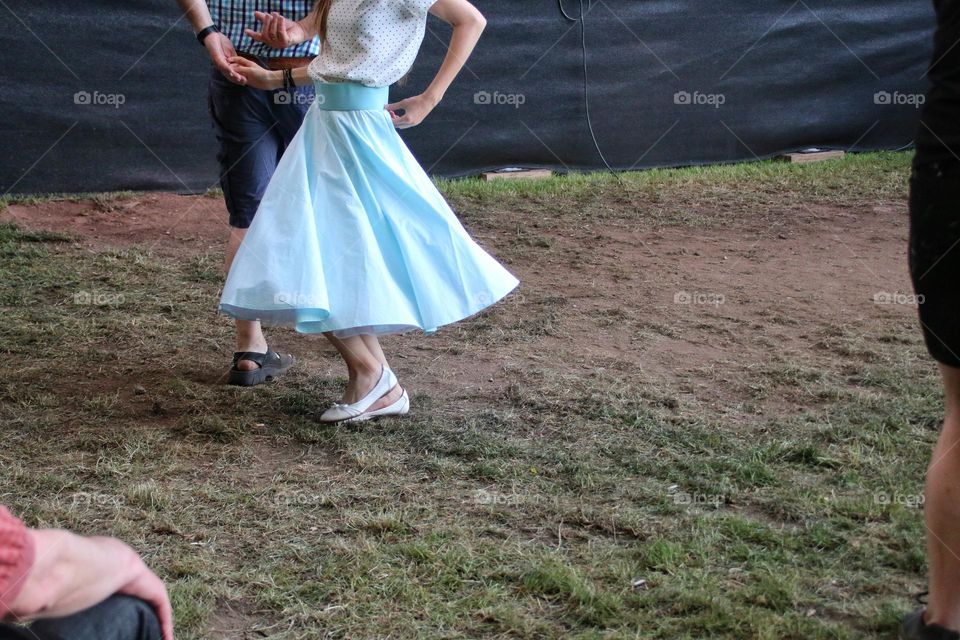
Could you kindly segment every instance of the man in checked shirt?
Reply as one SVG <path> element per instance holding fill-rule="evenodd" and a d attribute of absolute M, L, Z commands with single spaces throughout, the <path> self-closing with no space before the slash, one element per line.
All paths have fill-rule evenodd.
<path fill-rule="evenodd" d="M 320 52 L 318 38 L 283 48 L 287 42 L 303 40 L 303 23 L 313 8 L 313 0 L 178 0 L 202 45 L 206 48 L 212 62 L 208 102 L 219 145 L 220 181 L 229 218 L 230 231 L 226 252 L 227 271 L 257 210 L 260 200 L 284 150 L 300 126 L 314 96 L 312 86 L 303 86 L 288 90 L 265 91 L 244 85 L 244 78 L 233 69 L 227 58 L 236 55 L 247 57 L 273 70 L 304 66 Z M 237 346 L 228 380 L 231 385 L 253 386 L 282 375 L 294 362 L 293 356 L 279 354 L 268 347 L 259 322 L 237 320 Z M 261 20 L 267 23 L 261 33 Z"/>

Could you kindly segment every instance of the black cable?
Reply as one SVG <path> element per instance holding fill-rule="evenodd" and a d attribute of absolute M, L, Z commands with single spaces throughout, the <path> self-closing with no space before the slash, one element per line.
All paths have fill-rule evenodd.
<path fill-rule="evenodd" d="M 576 18 L 568 15 L 565 10 L 563 6 L 563 0 L 558 0 L 560 10 L 564 17 L 571 21 L 576 21 Z M 589 3 L 593 0 L 588 0 L 588 8 L 590 5 Z M 581 18 L 582 16 L 582 1 L 581 4 Z"/>
<path fill-rule="evenodd" d="M 586 32 L 585 25 L 585 14 L 590 11 L 592 0 L 586 0 L 587 4 L 587 8 L 585 13 L 584 6 L 584 0 L 579 0 L 579 19 L 581 30 L 582 63 L 583 71 L 583 87 L 585 111 L 588 128 L 595 148 L 602 161 L 611 174 L 622 184 L 622 180 L 606 159 L 601 149 L 594 130 L 590 111 L 587 54 Z M 578 19 L 569 15 L 566 11 L 563 5 L 563 0 L 558 0 L 558 4 L 562 15 L 567 19 L 574 22 Z"/>

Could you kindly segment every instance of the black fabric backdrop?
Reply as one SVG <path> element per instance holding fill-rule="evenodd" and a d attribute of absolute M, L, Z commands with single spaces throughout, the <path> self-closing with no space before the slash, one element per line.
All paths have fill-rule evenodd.
<path fill-rule="evenodd" d="M 609 163 L 619 169 L 740 161 L 812 146 L 858 150 L 893 149 L 910 145 L 918 119 L 917 95 L 926 89 L 925 71 L 930 61 L 934 11 L 924 0 L 726 0 L 592 0 L 585 21 L 590 113 L 597 143 Z M 0 56 L 3 153 L 0 159 L 0 193 L 68 192 L 131 189 L 203 190 L 216 185 L 215 141 L 206 109 L 207 60 L 173 0 L 88 0 L 84 2 L 4 0 L 1 4 Z M 585 108 L 580 24 L 564 18 L 555 0 L 475 0 L 490 23 L 474 55 L 442 103 L 421 126 L 402 134 L 424 167 L 434 175 L 455 176 L 506 166 L 545 167 L 562 170 L 595 170 L 604 166 L 588 128 Z M 394 100 L 424 88 L 440 63 L 451 29 L 431 16 L 425 41 L 409 85 L 391 90 Z M 580 0 L 563 0 L 566 13 L 579 16 Z"/>

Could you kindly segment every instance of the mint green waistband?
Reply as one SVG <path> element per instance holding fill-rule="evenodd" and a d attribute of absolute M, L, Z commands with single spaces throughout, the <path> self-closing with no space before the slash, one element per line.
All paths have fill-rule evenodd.
<path fill-rule="evenodd" d="M 372 87 L 353 82 L 332 83 L 314 82 L 316 97 L 315 103 L 318 109 L 337 111 L 372 110 L 381 110 L 389 101 L 389 87 Z"/>

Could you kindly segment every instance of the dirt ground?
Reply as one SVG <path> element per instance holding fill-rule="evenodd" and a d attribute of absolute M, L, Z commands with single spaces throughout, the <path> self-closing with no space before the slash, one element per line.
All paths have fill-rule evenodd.
<path fill-rule="evenodd" d="M 443 369 L 433 366 L 440 353 L 458 352 L 459 325 L 430 338 L 401 336 L 394 345 L 409 384 L 469 402 L 511 392 L 505 370 L 528 369 L 544 362 L 565 362 L 573 373 L 612 371 L 620 378 L 656 389 L 653 400 L 679 410 L 709 407 L 761 414 L 772 409 L 784 413 L 811 403 L 800 387 L 790 396 L 766 397 L 761 388 L 764 375 L 837 368 L 837 350 L 856 349 L 857 339 L 894 341 L 915 312 L 907 270 L 905 206 L 867 204 L 861 208 L 811 202 L 782 213 L 775 224 L 749 217 L 722 225 L 653 227 L 616 218 L 545 230 L 530 241 L 549 247 L 532 258 L 511 250 L 498 251 L 497 235 L 482 228 L 476 237 L 522 279 L 521 287 L 501 305 L 496 326 L 472 324 L 465 330 L 489 332 L 484 348 L 467 357 L 443 358 Z M 222 201 L 217 197 L 148 193 L 117 200 L 48 201 L 35 204 L 11 204 L 0 217 L 24 228 L 69 232 L 92 248 L 135 245 L 178 259 L 221 250 L 227 229 Z M 335 359 L 319 357 L 316 339 L 284 331 L 276 345 L 298 354 L 307 367 L 334 369 Z M 530 315 L 530 309 L 543 306 L 543 313 Z"/>
<path fill-rule="evenodd" d="M 920 495 L 924 474 L 943 414 L 936 369 L 923 350 L 907 269 L 906 154 L 852 154 L 840 161 L 800 167 L 771 163 L 560 178 L 524 185 L 437 181 L 472 236 L 522 280 L 517 291 L 476 316 L 435 333 L 384 337 L 384 348 L 413 402 L 410 416 L 352 427 L 320 425 L 316 417 L 340 394 L 345 371 L 327 340 L 275 328 L 266 332 L 273 347 L 296 354 L 300 364 L 281 381 L 252 390 L 223 386 L 233 345 L 230 319 L 215 315 L 227 218 L 220 197 L 140 192 L 0 202 L 1 242 L 0 305 L 9 316 L 0 335 L 11 373 L 0 382 L 0 422 L 9 427 L 0 455 L 4 500 L 31 524 L 118 535 L 141 551 L 169 586 L 184 639 L 451 637 L 845 640 L 889 637 L 927 576 Z M 78 293 L 124 296 L 117 304 L 76 302 Z"/>

